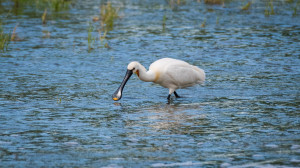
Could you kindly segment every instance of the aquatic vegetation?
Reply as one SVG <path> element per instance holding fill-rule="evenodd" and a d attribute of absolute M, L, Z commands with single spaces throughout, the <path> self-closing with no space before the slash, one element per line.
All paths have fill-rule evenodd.
<path fill-rule="evenodd" d="M 297 1 L 297 3 L 293 8 L 293 14 L 292 14 L 294 18 L 297 14 L 297 9 L 299 5 L 300 7 L 300 1 Z"/>
<path fill-rule="evenodd" d="M 103 48 L 110 48 L 110 46 L 108 44 L 108 40 L 106 39 L 107 31 L 107 29 L 103 34 L 103 36 L 101 31 L 99 28 L 98 32 L 99 30 L 99 35 L 100 45 L 103 46 L 105 47 Z"/>
<path fill-rule="evenodd" d="M 209 4 L 216 4 L 220 5 L 224 4 L 224 0 L 204 0 L 204 3 Z"/>
<path fill-rule="evenodd" d="M 276 13 L 274 11 L 273 0 L 268 0 L 267 5 L 266 3 L 265 16 L 275 15 L 274 14 Z"/>
<path fill-rule="evenodd" d="M 166 25 L 166 21 L 167 19 L 166 14 L 164 14 L 162 22 L 162 27 L 164 33 Z"/>
<path fill-rule="evenodd" d="M 94 29 L 93 25 L 90 23 L 89 22 L 88 33 L 88 51 L 91 51 L 93 49 L 93 45 L 95 41 L 95 37 L 92 36 L 92 33 Z"/>
<path fill-rule="evenodd" d="M 104 32 L 102 36 L 102 33 L 100 29 L 98 30 L 99 34 L 99 39 L 101 43 L 102 43 L 106 38 L 107 31 Z"/>
<path fill-rule="evenodd" d="M 10 42 L 11 41 L 11 37 L 10 33 L 5 33 L 2 27 L 2 25 L 0 22 L 0 50 L 4 52 L 6 49 L 7 51 L 8 45 Z"/>
<path fill-rule="evenodd" d="M 34 1 L 34 5 L 36 6 L 36 8 L 40 9 L 44 9 L 48 8 L 49 10 L 57 12 L 61 11 L 68 10 L 71 3 L 71 1 L 69 0 L 38 0 L 40 1 L 36 0 Z"/>
<path fill-rule="evenodd" d="M 20 40 L 17 35 L 16 30 L 18 26 L 18 24 L 14 27 L 13 32 L 11 36 L 11 41 L 19 41 Z"/>
<path fill-rule="evenodd" d="M 183 4 L 187 3 L 186 2 L 185 0 L 167 0 L 168 4 L 173 8 L 175 7 L 173 6 L 177 6 Z"/>
<path fill-rule="evenodd" d="M 94 45 L 97 40 L 97 39 L 94 34 L 95 33 L 95 29 L 92 23 L 90 21 L 89 26 L 87 30 L 88 30 L 88 50 L 89 52 L 94 49 Z M 100 47 L 109 48 L 111 47 L 108 44 L 108 40 L 106 38 L 107 32 L 109 31 L 105 30 L 102 34 L 101 29 L 98 29 L 98 30 L 99 37 Z"/>
<path fill-rule="evenodd" d="M 248 10 L 250 7 L 252 3 L 250 0 L 248 3 L 244 5 L 241 9 L 244 10 Z"/>
<path fill-rule="evenodd" d="M 56 12 L 69 9 L 69 6 L 71 1 L 67 0 L 44 0 L 45 3 L 48 3 L 50 8 Z"/>
<path fill-rule="evenodd" d="M 109 1 L 106 5 L 102 5 L 101 8 L 100 16 L 101 20 L 101 26 L 104 30 L 109 31 L 113 30 L 114 25 L 114 21 L 117 17 L 118 19 L 118 10 L 120 9 L 116 9 L 116 8 L 112 6 L 110 2 Z"/>
<path fill-rule="evenodd" d="M 45 24 L 46 24 L 46 20 L 47 10 L 46 8 L 42 16 L 42 23 Z"/>
<path fill-rule="evenodd" d="M 100 8 L 100 17 L 96 16 L 91 19 L 95 22 L 100 21 L 100 27 L 98 30 L 99 37 L 100 47 L 109 48 L 110 48 L 108 41 L 106 38 L 108 32 L 112 30 L 113 30 L 114 26 L 115 19 L 119 18 L 118 14 L 119 8 L 114 8 L 110 2 L 107 2 L 106 5 L 102 5 Z M 92 33 L 94 30 L 94 28 L 92 24 L 90 23 L 88 30 L 88 49 L 90 52 L 93 48 L 93 44 L 95 43 L 96 39 L 92 34 Z"/>
<path fill-rule="evenodd" d="M 48 9 L 52 11 L 57 12 L 65 10 L 68 10 L 71 3 L 71 1 L 69 0 L 11 0 L 13 3 L 13 7 L 12 11 L 17 15 L 22 14 L 24 9 L 28 8 L 28 6 L 39 10 L 43 10 Z"/>

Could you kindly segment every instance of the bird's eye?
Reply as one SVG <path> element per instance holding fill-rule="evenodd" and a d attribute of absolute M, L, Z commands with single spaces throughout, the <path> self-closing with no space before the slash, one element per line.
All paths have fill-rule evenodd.
<path fill-rule="evenodd" d="M 134 71 L 136 69 L 134 68 L 131 70 Z"/>

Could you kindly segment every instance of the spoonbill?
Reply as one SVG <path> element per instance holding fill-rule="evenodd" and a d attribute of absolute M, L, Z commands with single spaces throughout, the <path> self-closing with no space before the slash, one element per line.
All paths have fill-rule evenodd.
<path fill-rule="evenodd" d="M 145 67 L 138 62 L 134 61 L 128 64 L 126 74 L 121 84 L 117 90 L 116 90 L 112 96 L 112 99 L 116 101 L 121 100 L 122 96 L 123 89 L 130 77 L 134 72 L 138 76 L 140 80 L 147 82 L 153 82 L 159 84 L 164 87 L 169 89 L 169 94 L 167 98 L 169 101 L 173 92 L 176 98 L 181 97 L 176 93 L 176 89 L 179 89 L 194 86 L 192 85 L 204 83 L 205 79 L 205 72 L 201 69 L 186 62 L 181 60 L 169 58 L 163 58 L 156 61 L 151 64 L 148 71 L 147 71 Z"/>

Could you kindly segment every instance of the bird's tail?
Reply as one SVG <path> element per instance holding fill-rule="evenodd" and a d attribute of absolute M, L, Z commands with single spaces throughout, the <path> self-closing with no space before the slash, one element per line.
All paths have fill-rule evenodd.
<path fill-rule="evenodd" d="M 205 80 L 206 76 L 205 71 L 204 70 L 199 68 L 196 66 L 194 66 L 194 68 L 198 73 L 199 81 L 198 82 L 199 84 L 203 84 Z"/>

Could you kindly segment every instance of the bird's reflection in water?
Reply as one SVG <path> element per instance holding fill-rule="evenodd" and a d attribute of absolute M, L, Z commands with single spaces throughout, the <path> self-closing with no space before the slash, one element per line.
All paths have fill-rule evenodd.
<path fill-rule="evenodd" d="M 127 128 L 136 128 L 151 129 L 148 131 L 159 132 L 169 132 L 169 134 L 194 134 L 203 133 L 202 129 L 210 124 L 209 116 L 203 111 L 202 106 L 205 104 L 199 103 L 183 103 L 165 104 L 159 103 L 161 104 L 152 105 L 141 107 L 132 107 L 131 105 L 124 103 L 123 104 L 115 102 L 114 105 L 121 108 L 119 112 L 123 118 L 124 123 Z"/>
<path fill-rule="evenodd" d="M 122 104 L 117 102 L 112 103 L 116 106 L 122 106 Z"/>
<path fill-rule="evenodd" d="M 165 132 L 166 130 L 173 134 L 188 134 L 195 133 L 195 131 L 201 132 L 202 131 L 198 129 L 205 125 L 207 125 L 209 121 L 205 119 L 207 119 L 207 115 L 202 111 L 201 104 L 197 103 L 189 104 L 182 104 L 179 103 L 175 104 L 170 104 L 153 106 L 152 108 L 147 108 L 146 111 L 149 115 L 146 116 L 148 121 L 148 126 L 157 131 L 163 131 Z"/>

